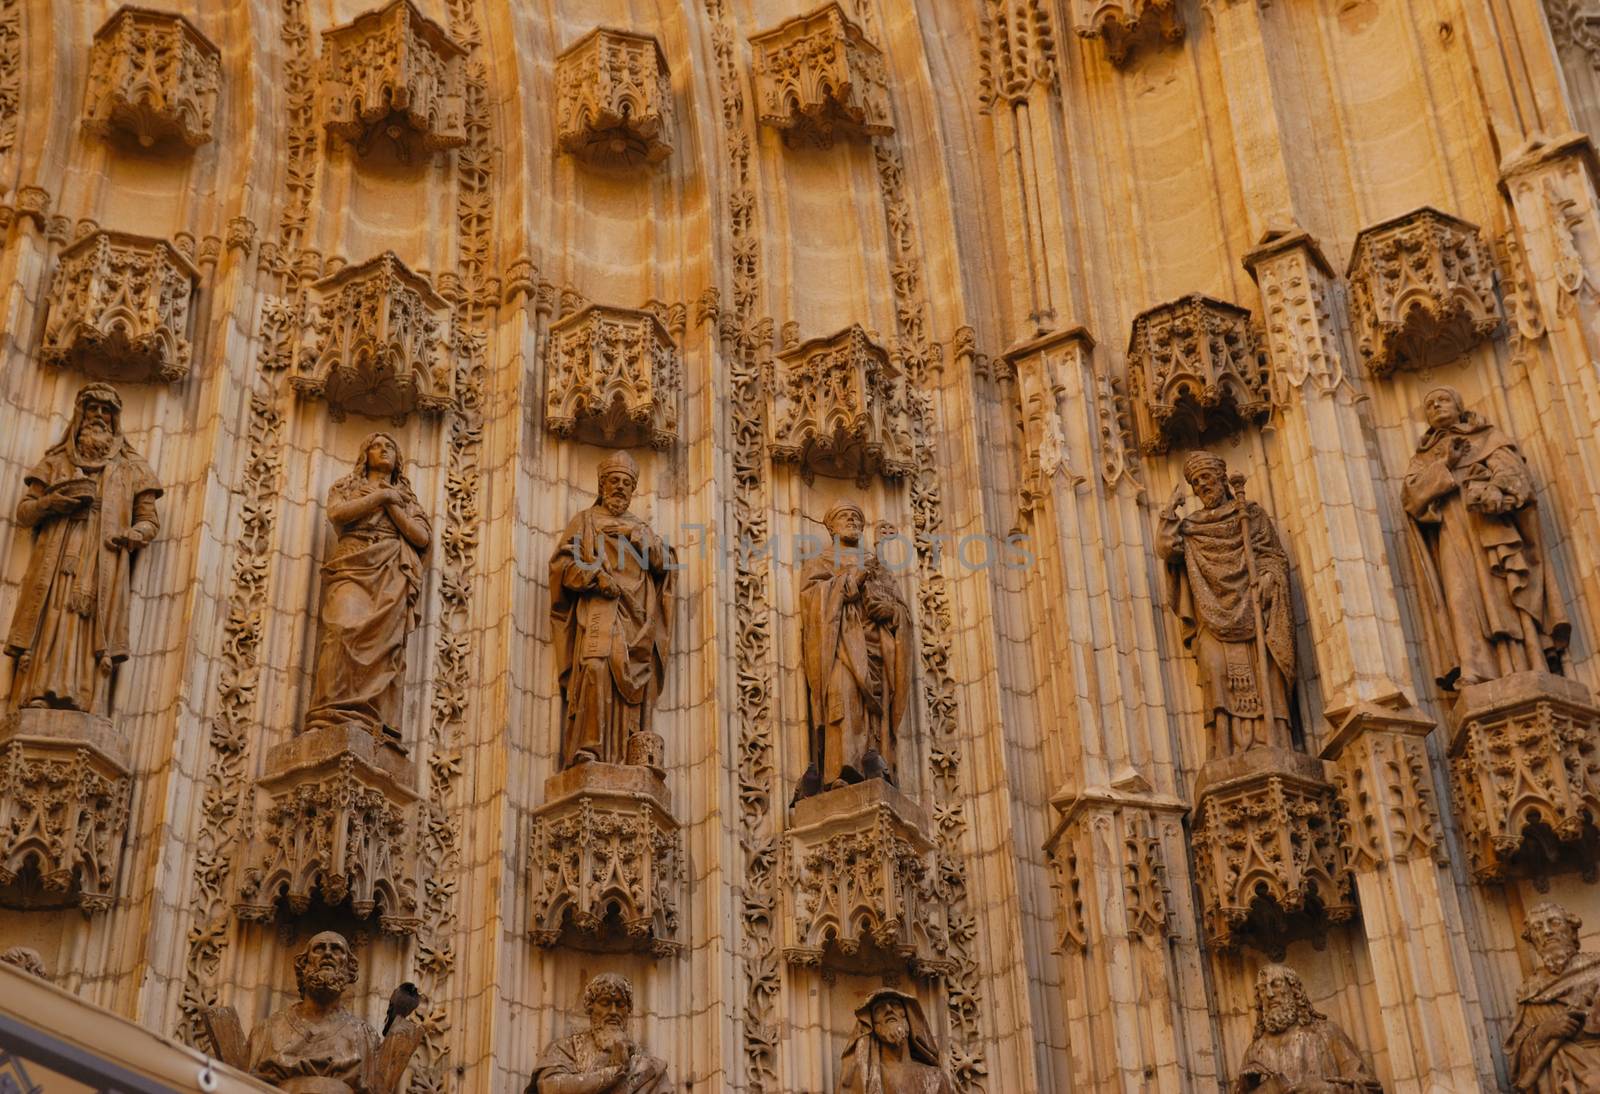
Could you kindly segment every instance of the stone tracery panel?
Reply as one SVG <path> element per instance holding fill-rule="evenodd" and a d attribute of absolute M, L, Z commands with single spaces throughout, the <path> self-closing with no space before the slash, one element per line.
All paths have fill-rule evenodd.
<path fill-rule="evenodd" d="M 103 137 L 124 131 L 147 149 L 170 137 L 192 150 L 211 141 L 221 77 L 220 53 L 217 47 L 184 16 L 124 5 L 95 34 L 91 52 L 86 126 Z"/>
<path fill-rule="evenodd" d="M 629 165 L 639 163 L 656 164 L 671 155 L 672 98 L 669 67 L 655 37 L 600 26 L 569 47 L 557 58 L 556 137 L 561 149 L 592 163 Z"/>
<path fill-rule="evenodd" d="M 759 122 L 780 129 L 786 142 L 830 146 L 836 138 L 863 139 L 893 133 L 883 54 L 835 1 L 751 38 Z"/>
<path fill-rule="evenodd" d="M 424 16 L 410 0 L 395 0 L 385 7 L 362 14 L 348 24 L 323 32 L 322 105 L 326 130 L 364 150 L 370 140 L 381 135 L 395 142 L 402 159 L 408 155 L 408 139 L 415 138 L 428 152 L 459 147 L 467 142 L 463 112 L 466 50 L 439 25 Z"/>

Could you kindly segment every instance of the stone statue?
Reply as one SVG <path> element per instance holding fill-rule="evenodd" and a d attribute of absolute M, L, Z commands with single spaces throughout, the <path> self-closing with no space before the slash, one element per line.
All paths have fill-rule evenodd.
<path fill-rule="evenodd" d="M 955 1094 L 955 1085 L 940 1063 L 940 1052 L 917 998 L 894 989 L 884 988 L 873 992 L 855 1012 L 857 1026 L 842 1056 L 838 1094 Z"/>
<path fill-rule="evenodd" d="M 1311 1007 L 1300 977 L 1294 970 L 1282 964 L 1270 964 L 1261 969 L 1256 979 L 1256 1017 L 1254 1038 L 1246 1051 L 1232 1088 L 1234 1094 L 1257 1092 L 1261 1094 L 1382 1094 L 1382 1086 L 1373 1078 L 1353 1041 L 1336 1025 Z"/>
<path fill-rule="evenodd" d="M 121 398 L 111 386 L 95 382 L 78 391 L 73 418 L 62 437 L 24 478 L 28 490 L 16 507 L 17 524 L 34 530 L 33 547 L 5 648 L 17 660 L 12 699 L 17 706 L 65 708 L 106 716 L 109 712 L 112 667 L 129 657 L 129 612 L 132 557 L 154 538 L 159 528 L 155 503 L 164 490 L 146 461 L 128 444 L 120 428 Z"/>
<path fill-rule="evenodd" d="M 641 518 L 628 511 L 640 471 L 627 452 L 618 452 L 601 462 L 598 474 L 598 500 L 567 523 L 550 563 L 551 625 L 563 704 L 561 767 L 592 761 L 616 764 L 640 761 L 640 754 L 659 751 L 649 744 L 651 714 L 662 685 L 669 646 L 674 553 Z"/>
<path fill-rule="evenodd" d="M 1409 517 L 1427 601 L 1424 616 L 1430 621 L 1443 662 L 1439 683 L 1448 690 L 1529 670 L 1559 672 L 1570 629 L 1542 545 L 1531 474 L 1519 451 L 1503 433 L 1463 407 L 1459 394 L 1450 388 L 1435 388 L 1423 399 L 1428 426 L 1408 467 L 1401 500 Z"/>
<path fill-rule="evenodd" d="M 382 739 L 399 742 L 407 635 L 419 623 L 423 560 L 431 543 L 431 527 L 405 474 L 399 445 L 389 433 L 375 432 L 363 440 L 352 472 L 336 481 L 328 491 L 327 514 L 339 537 L 322 569 L 321 615 L 312 694 L 305 720 L 306 729 L 345 725 L 357 726 Z"/>
<path fill-rule="evenodd" d="M 1263 747 L 1291 748 L 1291 691 L 1295 670 L 1294 636 L 1287 557 L 1272 523 L 1260 505 L 1235 494 L 1239 482 L 1231 484 L 1223 460 L 1209 453 L 1197 451 L 1186 459 L 1182 471 L 1203 508 L 1183 517 L 1178 511 L 1185 497 L 1181 483 L 1160 515 L 1156 551 L 1167 562 L 1169 603 L 1178 618 L 1183 642 L 1197 660 L 1208 734 L 1208 760 Z"/>
<path fill-rule="evenodd" d="M 406 1017 L 397 1018 L 382 1039 L 369 1024 L 343 1006 L 343 993 L 358 980 L 359 963 L 344 936 L 329 930 L 313 936 L 293 962 L 300 999 L 257 1025 L 245 1044 L 233 1007 L 211 1007 L 203 1016 L 212 1051 L 225 1062 L 294 1094 L 392 1094 L 422 1037 L 422 1026 Z"/>
<path fill-rule="evenodd" d="M 829 508 L 822 520 L 833 540 L 821 556 L 807 559 L 801 569 L 800 594 L 802 652 L 809 699 L 811 759 L 818 772 L 815 783 L 824 790 L 880 776 L 893 783 L 897 736 L 906 713 L 911 685 L 912 636 L 909 610 L 875 550 L 863 547 L 864 513 L 854 502 L 840 501 Z"/>
<path fill-rule="evenodd" d="M 631 982 L 617 973 L 603 973 L 590 980 L 582 998 L 590 1019 L 590 1029 L 559 1039 L 545 1048 L 536 1064 L 524 1094 L 665 1094 L 672 1089 L 666 1077 L 666 1063 L 644 1052 L 627 1034 L 633 1000 Z"/>
<path fill-rule="evenodd" d="M 13 946 L 0 955 L 0 964 L 8 965 L 36 978 L 49 981 L 49 976 L 40 954 L 34 949 L 24 946 Z"/>
<path fill-rule="evenodd" d="M 1518 994 L 1518 1012 L 1506 1049 L 1515 1090 L 1545 1094 L 1600 1090 L 1600 980 L 1600 953 L 1580 953 L 1578 937 L 1581 920 L 1558 904 L 1546 901 L 1531 908 L 1522 937 L 1534 947 L 1541 969 L 1525 980 Z"/>

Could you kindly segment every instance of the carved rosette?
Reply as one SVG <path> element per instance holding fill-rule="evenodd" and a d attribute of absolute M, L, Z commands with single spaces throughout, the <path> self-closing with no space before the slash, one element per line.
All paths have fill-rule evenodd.
<path fill-rule="evenodd" d="M 1237 432 L 1247 424 L 1264 420 L 1270 411 L 1270 376 L 1259 335 L 1247 310 L 1197 293 L 1143 312 L 1135 319 L 1127 353 L 1129 388 L 1140 445 L 1147 454 L 1161 454 L 1176 446 L 1195 446 L 1210 443 Z"/>
<path fill-rule="evenodd" d="M 1351 874 L 1339 833 L 1337 796 L 1325 778 L 1321 760 L 1283 749 L 1261 748 L 1208 763 L 1200 774 L 1191 838 L 1205 930 L 1211 944 L 1225 950 L 1248 944 L 1278 955 L 1289 940 L 1353 918 L 1356 911 Z"/>
<path fill-rule="evenodd" d="M 1145 41 L 1176 43 L 1184 38 L 1185 28 L 1174 0 L 1072 0 L 1071 10 L 1075 32 L 1080 38 L 1101 40 L 1109 62 L 1118 66 L 1125 64 L 1138 44 Z"/>
<path fill-rule="evenodd" d="M 1361 356 L 1371 374 L 1382 378 L 1397 369 L 1423 369 L 1455 360 L 1496 332 L 1503 316 L 1495 293 L 1492 257 L 1476 226 L 1426 206 L 1365 229 L 1358 235 L 1347 273 L 1350 290 L 1350 315 Z"/>
<path fill-rule="evenodd" d="M 327 131 L 364 149 L 371 138 L 380 134 L 395 138 L 402 151 L 406 146 L 401 137 L 416 138 L 427 151 L 456 148 L 465 144 L 465 50 L 437 24 L 424 16 L 410 0 L 395 0 L 383 8 L 360 15 L 348 24 L 323 32 L 322 84 L 323 116 Z"/>
<path fill-rule="evenodd" d="M 1517 876 L 1542 876 L 1577 864 L 1592 877 L 1600 848 L 1596 824 L 1600 814 L 1600 711 L 1587 689 L 1576 681 L 1541 672 L 1522 672 L 1490 682 L 1462 687 L 1454 709 L 1456 727 L 1449 754 L 1453 797 L 1475 880 L 1497 882 Z"/>
<path fill-rule="evenodd" d="M 437 413 L 454 403 L 455 373 L 450 343 L 451 309 L 424 278 L 410 271 L 391 251 L 365 263 L 340 270 L 314 284 L 313 346 L 301 355 L 292 383 L 298 393 L 324 399 L 336 421 L 351 412 L 370 417 L 390 417 L 401 421 L 414 410 Z"/>
<path fill-rule="evenodd" d="M 603 27 L 591 31 L 558 57 L 556 71 L 557 90 L 556 135 L 559 146 L 565 151 L 592 163 L 632 165 L 661 162 L 673 151 L 668 139 L 672 114 L 670 76 L 664 55 L 655 37 Z"/>
<path fill-rule="evenodd" d="M 169 137 L 192 149 L 211 141 L 221 74 L 219 49 L 183 16 L 139 7 L 123 6 L 96 32 L 91 50 L 86 123 L 88 130 L 107 137 L 124 131 L 146 149 Z"/>
<path fill-rule="evenodd" d="M 270 923 L 285 911 L 300 916 L 317 903 L 329 908 L 345 905 L 360 919 L 377 914 L 382 931 L 414 935 L 420 926 L 419 894 L 426 881 L 420 847 L 424 817 L 415 790 L 415 767 L 359 728 L 337 728 L 307 732 L 269 752 L 266 775 L 258 782 L 264 797 L 243 862 L 234 908 L 240 919 Z"/>
<path fill-rule="evenodd" d="M 530 936 L 538 946 L 555 946 L 568 931 L 582 944 L 596 943 L 620 935 L 630 948 L 659 957 L 675 956 L 682 950 L 677 903 L 684 872 L 680 827 L 670 810 L 670 797 L 661 776 L 642 766 L 585 762 L 546 781 L 546 803 L 533 810 L 529 858 L 530 904 Z"/>
<path fill-rule="evenodd" d="M 84 236 L 62 252 L 49 289 L 49 308 L 40 357 L 49 366 L 71 366 L 98 377 L 122 381 L 158 380 L 172 383 L 187 377 L 191 366 L 191 302 L 200 277 L 192 263 L 167 241 L 99 229 Z"/>
<path fill-rule="evenodd" d="M 882 53 L 835 2 L 789 20 L 774 29 L 751 37 L 759 122 L 779 129 L 789 145 L 808 143 L 827 148 L 839 137 L 861 140 L 894 132 L 887 88 L 887 72 Z"/>
<path fill-rule="evenodd" d="M 886 782 L 876 779 L 810 797 L 796 803 L 792 825 L 784 836 L 781 870 L 783 899 L 783 955 L 789 964 L 860 972 L 907 968 L 915 976 L 932 977 L 953 972 L 948 923 L 934 848 L 922 809 Z"/>
<path fill-rule="evenodd" d="M 816 473 L 865 481 L 875 472 L 891 478 L 908 474 L 912 468 L 912 446 L 900 375 L 886 352 L 857 324 L 832 336 L 814 339 L 780 352 L 783 370 L 773 387 L 772 431 L 769 444 L 773 460 L 799 464 L 807 477 Z"/>
<path fill-rule="evenodd" d="M 8 716 L 0 726 L 0 906 L 37 908 L 76 905 L 86 914 L 107 911 L 113 902 L 118 858 L 128 820 L 131 780 L 127 747 L 108 720 L 79 711 L 25 708 Z"/>
<path fill-rule="evenodd" d="M 664 450 L 676 441 L 681 368 L 678 349 L 667 327 L 652 311 L 590 305 L 552 325 L 547 339 L 546 426 L 557 435 L 609 446 L 649 445 Z"/>

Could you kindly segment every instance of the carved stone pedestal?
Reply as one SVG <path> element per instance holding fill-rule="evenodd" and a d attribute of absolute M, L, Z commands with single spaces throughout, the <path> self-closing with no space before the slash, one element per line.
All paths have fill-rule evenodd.
<path fill-rule="evenodd" d="M 616 447 L 645 444 L 657 449 L 668 449 L 677 438 L 681 372 L 678 349 L 667 327 L 651 311 L 591 305 L 552 324 L 547 343 L 546 426 L 559 436 L 574 436 L 585 442 Z"/>
<path fill-rule="evenodd" d="M 859 325 L 852 325 L 831 336 L 812 339 L 785 349 L 779 355 L 783 367 L 773 389 L 770 448 L 774 460 L 797 464 L 808 481 L 815 473 L 854 479 L 864 488 L 874 473 L 893 479 L 911 472 L 911 442 L 901 378 L 888 355 Z"/>
<path fill-rule="evenodd" d="M 1314 757 L 1286 749 L 1262 748 L 1206 763 L 1196 783 L 1195 821 L 1191 835 L 1206 934 L 1213 945 L 1227 949 L 1249 944 L 1277 956 L 1289 940 L 1321 933 L 1327 924 L 1350 920 L 1356 911 L 1347 859 L 1339 840 L 1335 791 L 1326 780 L 1323 763 Z"/>
<path fill-rule="evenodd" d="M 601 949 L 631 949 L 662 957 L 679 954 L 677 901 L 683 873 L 681 837 L 662 775 L 644 766 L 587 762 L 559 773 L 546 780 L 546 802 L 533 811 L 530 847 L 530 937 L 541 946 L 554 946 L 565 934 L 581 945 Z"/>
<path fill-rule="evenodd" d="M 356 916 L 368 919 L 376 910 L 381 930 L 410 935 L 420 927 L 419 893 L 424 881 L 420 847 L 423 824 L 415 766 L 363 729 L 343 725 L 305 732 L 268 753 L 267 773 L 258 784 L 264 793 L 235 900 L 235 910 L 241 919 L 268 922 L 281 914 L 280 899 L 298 916 L 316 902 L 331 908 L 346 903 Z"/>
<path fill-rule="evenodd" d="M 668 157 L 672 150 L 669 133 L 672 105 L 670 78 L 665 57 L 655 37 L 607 27 L 598 27 L 563 52 L 557 60 L 557 142 L 563 150 L 586 161 L 604 165 L 656 164 Z"/>
<path fill-rule="evenodd" d="M 830 147 L 836 138 L 864 140 L 893 133 L 884 56 L 836 1 L 791 19 L 769 31 L 752 36 L 753 70 L 759 122 L 780 129 L 787 144 Z"/>
<path fill-rule="evenodd" d="M 917 804 L 883 780 L 874 779 L 804 799 L 795 806 L 783 849 L 783 954 L 790 964 L 862 972 L 908 968 L 914 976 L 932 977 L 953 971 L 945 903 L 940 894 L 939 872 L 926 816 Z"/>
<path fill-rule="evenodd" d="M 73 710 L 22 709 L 0 721 L 0 905 L 11 907 L 56 907 L 76 904 L 85 914 L 107 910 L 111 905 L 120 849 L 127 820 L 131 782 L 128 749 L 108 719 Z M 25 869 L 37 874 L 38 886 L 18 886 Z"/>
<path fill-rule="evenodd" d="M 1449 753 L 1453 797 L 1475 880 L 1502 881 L 1515 876 L 1543 876 L 1576 866 L 1593 877 L 1600 854 L 1600 711 L 1588 689 L 1576 681 L 1542 672 L 1521 672 L 1486 683 L 1462 686 L 1453 710 L 1454 732 Z"/>

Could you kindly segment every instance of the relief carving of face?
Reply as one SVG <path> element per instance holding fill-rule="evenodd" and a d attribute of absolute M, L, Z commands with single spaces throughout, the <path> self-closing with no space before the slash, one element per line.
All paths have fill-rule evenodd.
<path fill-rule="evenodd" d="M 592 1034 L 598 1047 L 609 1052 L 626 1041 L 630 1007 L 629 1002 L 618 993 L 607 992 L 593 999 L 588 1008 Z"/>
<path fill-rule="evenodd" d="M 844 508 L 836 513 L 829 527 L 830 533 L 846 546 L 853 547 L 859 544 L 864 527 L 864 515 L 854 508 Z"/>
<path fill-rule="evenodd" d="M 1292 971 L 1281 967 L 1269 971 L 1261 981 L 1258 988 L 1263 1024 L 1269 1033 L 1280 1033 L 1300 1023 L 1304 997 L 1303 988 L 1298 978 Z"/>
<path fill-rule="evenodd" d="M 83 405 L 81 419 L 76 439 L 78 450 L 84 455 L 94 458 L 102 457 L 109 451 L 116 434 L 117 422 L 117 410 L 111 404 L 95 399 L 87 399 Z"/>
<path fill-rule="evenodd" d="M 297 960 L 297 968 L 302 996 L 326 1003 L 336 1000 L 355 979 L 355 969 L 353 956 L 345 939 L 335 932 L 322 932 L 312 938 Z"/>
<path fill-rule="evenodd" d="M 1440 388 L 1429 392 L 1425 397 L 1423 405 L 1425 418 L 1430 427 L 1440 429 L 1449 427 L 1460 419 L 1463 409 L 1459 398 L 1455 392 L 1446 388 Z"/>
<path fill-rule="evenodd" d="M 874 1036 L 881 1042 L 894 1046 L 900 1046 L 908 1040 L 910 1033 L 909 1023 L 903 1003 L 896 999 L 884 999 L 874 1003 L 872 1011 L 872 1023 Z"/>
<path fill-rule="evenodd" d="M 1534 909 L 1527 922 L 1524 935 L 1533 947 L 1546 971 L 1553 974 L 1561 973 L 1570 961 L 1579 951 L 1578 931 L 1565 910 L 1555 905 L 1543 905 Z"/>
<path fill-rule="evenodd" d="M 621 471 L 608 471 L 600 478 L 599 489 L 601 504 L 611 516 L 619 516 L 628 511 L 635 488 L 635 482 L 632 477 Z"/>
<path fill-rule="evenodd" d="M 1192 472 L 1188 480 L 1191 488 L 1206 508 L 1213 508 L 1222 504 L 1228 497 L 1227 479 L 1223 470 L 1213 466 L 1201 466 Z"/>

